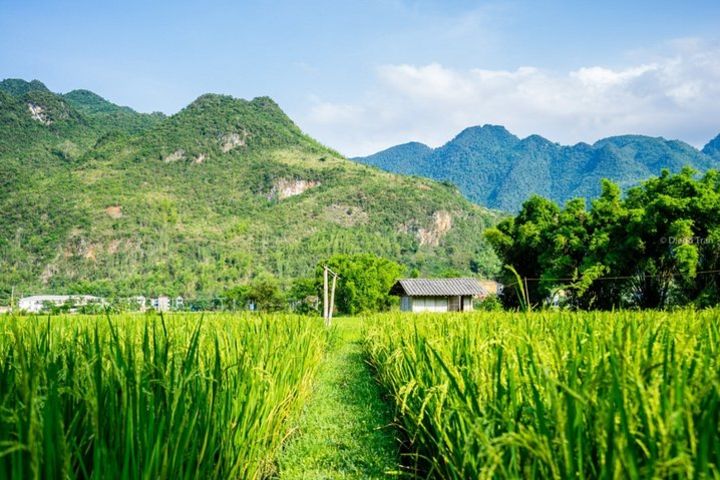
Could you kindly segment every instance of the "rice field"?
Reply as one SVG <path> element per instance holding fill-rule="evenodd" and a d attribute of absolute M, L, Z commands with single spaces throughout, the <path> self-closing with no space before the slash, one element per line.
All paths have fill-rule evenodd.
<path fill-rule="evenodd" d="M 17 479 L 58 478 L 82 479 L 119 478 L 131 479 L 262 478 L 272 475 L 274 457 L 289 432 L 289 421 L 298 413 L 310 389 L 330 336 L 319 319 L 287 316 L 199 315 L 175 315 L 166 316 L 144 315 L 21 317 L 4 317 L 0 323 L 0 478 Z"/>
<path fill-rule="evenodd" d="M 720 478 L 720 310 L 697 312 L 689 310 L 676 312 L 554 313 L 476 313 L 468 315 L 428 315 L 386 314 L 369 318 L 363 347 L 396 409 L 396 420 L 405 440 L 406 462 L 420 477 L 455 479 L 484 478 Z"/>
<path fill-rule="evenodd" d="M 277 479 L 290 471 L 297 478 L 316 478 L 302 469 L 309 451 L 322 466 L 347 469 L 341 478 L 364 478 L 365 464 L 386 465 L 386 476 L 452 479 L 485 478 L 720 478 L 720 310 L 672 312 L 407 314 L 395 313 L 338 319 L 339 328 L 327 330 L 320 319 L 287 315 L 200 314 L 21 317 L 4 316 L 0 322 L 0 479 L 200 478 Z M 372 406 L 380 412 L 382 399 L 369 388 L 349 392 L 349 385 L 372 384 L 371 375 L 375 375 L 395 412 L 394 427 L 373 421 L 345 405 Z M 359 331 L 356 356 L 329 355 L 345 340 L 337 331 Z M 363 452 L 387 451 L 388 459 L 343 459 L 349 444 Z M 378 436 L 395 436 L 402 441 L 403 463 L 397 466 L 391 444 L 378 448 Z M 290 442 L 305 404 L 312 405 L 297 442 Z M 337 406 L 316 395 L 335 391 Z M 315 402 L 307 403 L 313 389 Z"/>

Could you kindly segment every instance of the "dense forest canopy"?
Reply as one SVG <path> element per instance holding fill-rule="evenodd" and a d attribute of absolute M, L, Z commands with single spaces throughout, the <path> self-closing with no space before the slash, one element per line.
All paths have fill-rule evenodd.
<path fill-rule="evenodd" d="M 667 170 L 631 189 L 623 196 L 618 185 L 608 180 L 602 181 L 602 194 L 587 207 L 583 199 L 571 200 L 562 208 L 550 200 L 535 196 L 525 202 L 517 216 L 505 219 L 485 233 L 504 264 L 516 269 L 524 288 L 525 280 L 531 304 L 539 305 L 554 297 L 572 307 L 608 309 L 622 307 L 659 308 L 690 304 L 702 307 L 717 304 L 720 299 L 720 173 L 713 169 L 699 177 L 692 169 L 686 168 L 674 175 Z M 504 301 L 509 305 L 517 304 L 518 279 L 509 269 L 503 274 L 506 284 L 515 286 L 505 290 Z"/>

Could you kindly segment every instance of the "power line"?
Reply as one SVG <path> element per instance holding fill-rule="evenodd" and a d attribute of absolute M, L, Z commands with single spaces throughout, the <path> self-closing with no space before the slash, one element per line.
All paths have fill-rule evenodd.
<path fill-rule="evenodd" d="M 629 280 L 638 278 L 640 276 L 652 278 L 663 278 L 680 276 L 680 273 L 671 273 L 667 274 L 657 274 L 653 275 L 643 274 L 616 276 L 595 277 L 592 281 L 598 281 Z M 551 282 L 561 282 L 559 281 L 575 282 L 581 280 L 581 278 L 565 277 L 522 277 L 524 281 L 531 282 L 538 282 L 542 281 Z M 720 269 L 715 270 L 709 270 L 699 271 L 695 273 L 695 276 L 720 274 Z M 519 285 L 518 281 L 503 285 L 506 287 L 510 287 Z"/>

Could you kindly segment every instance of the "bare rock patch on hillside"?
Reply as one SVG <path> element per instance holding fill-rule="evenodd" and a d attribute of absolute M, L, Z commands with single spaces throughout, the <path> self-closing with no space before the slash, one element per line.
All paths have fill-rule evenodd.
<path fill-rule="evenodd" d="M 163 161 L 166 163 L 170 163 L 174 162 L 179 161 L 185 158 L 185 152 L 183 149 L 179 149 L 164 157 Z"/>
<path fill-rule="evenodd" d="M 419 228 L 416 235 L 421 246 L 438 246 L 443 237 L 449 232 L 452 227 L 452 216 L 450 212 L 442 210 L 434 212 L 432 224 L 426 228 Z"/>
<path fill-rule="evenodd" d="M 236 148 L 246 146 L 247 139 L 249 138 L 249 134 L 246 130 L 242 130 L 239 132 L 233 132 L 224 134 L 220 139 L 220 145 L 222 153 L 226 153 Z"/>
<path fill-rule="evenodd" d="M 28 108 L 32 119 L 41 123 L 45 125 L 50 125 L 53 123 L 47 114 L 43 106 L 32 103 L 28 103 Z"/>
<path fill-rule="evenodd" d="M 312 188 L 319 186 L 320 182 L 314 180 L 294 179 L 281 178 L 275 181 L 271 190 L 267 197 L 270 200 L 276 199 L 281 200 L 294 196 L 299 195 Z"/>

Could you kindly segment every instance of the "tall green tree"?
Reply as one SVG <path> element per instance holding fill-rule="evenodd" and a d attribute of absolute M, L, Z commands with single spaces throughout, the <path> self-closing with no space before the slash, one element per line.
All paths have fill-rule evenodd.
<path fill-rule="evenodd" d="M 627 223 L 627 236 L 638 239 L 636 247 L 631 253 L 634 259 L 635 275 L 631 291 L 636 305 L 642 308 L 660 308 L 668 305 L 675 286 L 690 282 L 694 279 L 697 270 L 699 255 L 696 238 L 707 227 L 696 224 L 697 208 L 693 206 L 702 195 L 702 188 L 699 182 L 694 179 L 695 171 L 685 168 L 680 174 L 673 175 L 665 169 L 661 175 L 629 190 L 625 204 L 631 213 Z"/>
<path fill-rule="evenodd" d="M 287 300 L 284 293 L 281 289 L 277 278 L 268 273 L 261 273 L 248 283 L 239 285 L 227 290 L 223 296 L 225 304 L 225 308 L 239 308 L 244 309 L 253 304 L 256 310 L 263 311 L 278 311 L 287 308 Z"/>
<path fill-rule="evenodd" d="M 337 310 L 341 313 L 353 315 L 363 312 L 387 310 L 392 306 L 394 299 L 388 294 L 391 287 L 404 272 L 404 267 L 393 261 L 370 254 L 362 254 L 348 255 L 343 254 L 331 256 L 326 262 L 321 262 L 316 269 L 316 282 L 322 286 L 323 266 L 327 265 L 340 276 L 336 288 L 335 301 Z"/>
<path fill-rule="evenodd" d="M 543 273 L 545 269 L 542 260 L 552 236 L 552 228 L 557 222 L 560 209 L 555 203 L 539 196 L 534 196 L 525 202 L 517 217 L 504 219 L 494 228 L 489 229 L 485 232 L 486 237 L 505 264 L 513 267 L 522 279 L 528 278 L 533 279 L 528 282 L 528 293 L 531 304 L 539 304 L 549 293 L 548 284 L 536 281 Z M 512 307 L 519 305 L 518 297 L 507 293 L 503 298 L 506 305 Z M 503 281 L 507 286 L 516 283 L 515 276 L 508 271 L 502 274 Z"/>
<path fill-rule="evenodd" d="M 528 286 L 532 303 L 537 304 L 559 291 L 569 306 L 577 308 L 595 308 L 606 309 L 627 306 L 646 308 L 661 308 L 693 302 L 700 306 L 715 305 L 720 300 L 717 275 L 711 273 L 720 267 L 720 173 L 710 170 L 700 179 L 692 169 L 686 168 L 676 175 L 666 172 L 628 190 L 624 199 L 618 186 L 609 181 L 603 181 L 601 195 L 593 201 L 589 212 L 582 200 L 570 200 L 563 209 L 545 199 L 533 197 L 526 202 L 517 217 L 505 220 L 486 234 L 502 261 L 516 269 L 521 277 L 540 278 L 539 282 L 531 281 Z M 512 305 L 515 300 L 514 295 L 505 295 L 504 303 Z"/>
<path fill-rule="evenodd" d="M 589 213 L 588 240 L 578 282 L 574 285 L 577 300 L 576 307 L 583 308 L 611 309 L 622 305 L 628 281 L 618 277 L 631 275 L 632 258 L 630 253 L 638 240 L 633 237 L 629 237 L 625 229 L 629 214 L 624 204 L 620 187 L 612 181 L 605 179 L 601 182 L 601 195 L 592 201 Z M 609 276 L 615 276 L 611 279 L 605 279 Z"/>

